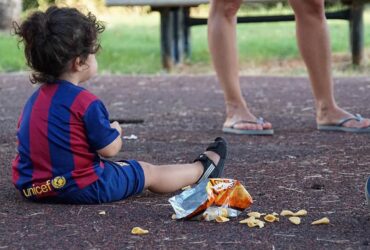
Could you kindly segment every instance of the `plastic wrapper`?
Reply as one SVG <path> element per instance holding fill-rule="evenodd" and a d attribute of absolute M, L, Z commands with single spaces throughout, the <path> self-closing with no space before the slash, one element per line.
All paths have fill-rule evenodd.
<path fill-rule="evenodd" d="M 183 219 L 202 220 L 213 221 L 217 216 L 228 217 L 236 217 L 246 208 L 250 206 L 253 202 L 252 198 L 248 192 L 240 182 L 236 180 L 230 179 L 215 178 L 213 179 L 206 180 L 193 187 L 184 191 L 180 194 L 172 197 L 169 200 L 176 214 L 176 219 Z"/>

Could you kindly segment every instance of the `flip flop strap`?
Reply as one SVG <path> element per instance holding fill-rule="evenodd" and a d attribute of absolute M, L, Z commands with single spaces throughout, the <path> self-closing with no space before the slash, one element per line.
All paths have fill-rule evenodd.
<path fill-rule="evenodd" d="M 219 155 L 221 159 L 224 159 L 226 154 L 226 149 L 225 145 L 226 143 L 224 139 L 218 137 L 215 141 L 210 144 L 209 145 L 206 149 L 206 151 L 210 151 L 215 153 Z"/>
<path fill-rule="evenodd" d="M 353 117 L 341 119 L 338 123 L 337 126 L 341 126 L 345 123 L 352 120 L 355 120 L 359 122 L 363 120 L 364 118 L 359 114 L 355 114 L 357 115 L 353 115 Z"/>
<path fill-rule="evenodd" d="M 231 125 L 231 128 L 235 128 L 235 124 L 236 125 L 244 123 L 255 124 L 259 125 L 263 125 L 264 123 L 264 119 L 261 117 L 260 117 L 255 121 L 240 120 L 235 122 Z"/>

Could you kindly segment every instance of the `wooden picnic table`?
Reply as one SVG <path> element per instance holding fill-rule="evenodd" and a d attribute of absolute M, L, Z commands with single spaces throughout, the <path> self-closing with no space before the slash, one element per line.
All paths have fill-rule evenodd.
<path fill-rule="evenodd" d="M 170 70 L 174 65 L 181 64 L 185 58 L 189 58 L 191 53 L 190 32 L 191 27 L 197 25 L 203 25 L 207 24 L 207 18 L 195 18 L 190 16 L 190 8 L 209 3 L 209 0 L 106 0 L 106 6 L 150 6 L 152 11 L 158 11 L 160 14 L 160 37 L 162 64 L 165 69 Z M 352 61 L 354 65 L 360 65 L 363 59 L 364 49 L 364 26 L 363 15 L 366 3 L 370 2 L 370 0 L 326 0 L 326 2 L 340 3 L 343 5 L 343 9 L 336 11 L 326 13 L 327 19 L 347 20 L 349 22 L 350 36 L 349 40 L 352 54 Z M 289 21 L 294 21 L 294 15 L 271 15 L 267 16 L 252 16 L 238 17 L 238 23 L 274 22 Z M 286 0 L 248 0 L 247 4 L 258 3 L 286 2 Z"/>

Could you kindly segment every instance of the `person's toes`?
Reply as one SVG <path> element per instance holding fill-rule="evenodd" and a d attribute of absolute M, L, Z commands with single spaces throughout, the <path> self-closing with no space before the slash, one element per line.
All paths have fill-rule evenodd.
<path fill-rule="evenodd" d="M 261 130 L 263 129 L 261 125 L 257 124 L 245 123 L 244 127 L 243 128 L 243 129 L 248 130 Z"/>
<path fill-rule="evenodd" d="M 264 129 L 262 124 L 257 124 L 251 123 L 245 122 L 247 123 L 241 123 L 236 125 L 235 128 L 242 130 L 262 130 Z"/>
<path fill-rule="evenodd" d="M 267 129 L 272 129 L 272 124 L 268 122 L 264 122 L 262 126 L 264 127 L 262 128 L 266 130 Z"/>
<path fill-rule="evenodd" d="M 365 125 L 364 123 L 365 127 L 364 125 L 365 128 L 370 127 L 370 119 L 365 119 Z"/>
<path fill-rule="evenodd" d="M 360 121 L 355 120 L 351 120 L 347 122 L 344 124 L 343 125 L 343 126 L 351 128 L 365 128 L 370 127 L 370 120 L 368 119 L 364 119 Z"/>

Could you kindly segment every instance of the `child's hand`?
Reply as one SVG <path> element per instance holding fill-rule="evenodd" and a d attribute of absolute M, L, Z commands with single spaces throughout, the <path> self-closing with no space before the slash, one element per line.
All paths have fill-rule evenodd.
<path fill-rule="evenodd" d="M 122 134 L 122 129 L 120 125 L 117 121 L 115 121 L 110 124 L 111 128 L 115 128 L 119 133 L 121 137 Z"/>

